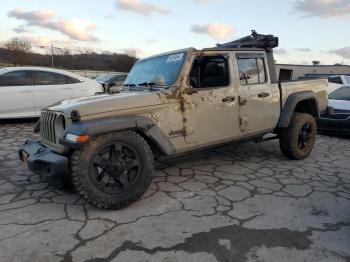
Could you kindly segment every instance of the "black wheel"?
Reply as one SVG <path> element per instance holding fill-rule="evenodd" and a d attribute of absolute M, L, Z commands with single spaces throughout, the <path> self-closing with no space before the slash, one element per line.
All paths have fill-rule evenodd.
<path fill-rule="evenodd" d="M 93 205 L 99 208 L 112 209 L 119 209 L 129 205 L 141 197 L 147 190 L 151 182 L 154 168 L 154 161 L 152 152 L 146 141 L 134 131 L 122 131 L 99 136 L 94 139 L 81 151 L 75 151 L 72 156 L 72 180 L 77 192 L 81 194 L 83 198 Z"/>
<path fill-rule="evenodd" d="M 305 158 L 310 155 L 312 151 L 315 144 L 317 132 L 317 128 L 316 123 L 314 117 L 308 114 L 302 113 L 294 113 L 288 128 L 283 129 L 280 134 L 280 148 L 283 154 L 289 158 L 296 160 L 300 160 Z"/>

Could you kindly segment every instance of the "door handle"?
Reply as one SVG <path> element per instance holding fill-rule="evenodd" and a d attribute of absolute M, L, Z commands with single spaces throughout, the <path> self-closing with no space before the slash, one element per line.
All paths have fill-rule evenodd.
<path fill-rule="evenodd" d="M 229 96 L 224 98 L 223 97 L 222 102 L 226 103 L 233 102 L 235 101 L 235 97 L 233 96 Z"/>
<path fill-rule="evenodd" d="M 64 90 L 73 90 L 73 88 L 72 88 L 66 87 L 68 88 L 61 88 Z"/>
<path fill-rule="evenodd" d="M 265 98 L 270 96 L 270 94 L 266 92 L 262 92 L 258 94 L 258 97 L 261 98 Z"/>
<path fill-rule="evenodd" d="M 24 91 L 20 91 L 20 93 L 32 93 L 32 91 L 30 90 L 22 90 Z"/>

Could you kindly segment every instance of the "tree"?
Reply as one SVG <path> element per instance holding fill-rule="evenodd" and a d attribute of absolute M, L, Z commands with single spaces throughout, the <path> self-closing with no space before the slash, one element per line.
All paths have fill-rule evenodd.
<path fill-rule="evenodd" d="M 130 57 L 133 58 L 134 61 L 132 62 L 137 63 L 135 62 L 139 59 L 137 59 L 137 55 L 140 51 L 139 49 L 133 48 L 126 48 L 128 49 L 124 49 L 124 53 Z"/>
<path fill-rule="evenodd" d="M 5 48 L 7 48 L 10 52 L 10 60 L 14 65 L 15 66 L 19 64 L 22 65 L 26 62 L 28 54 L 31 50 L 31 44 L 27 41 L 21 40 L 17 38 L 12 38 L 4 44 Z"/>

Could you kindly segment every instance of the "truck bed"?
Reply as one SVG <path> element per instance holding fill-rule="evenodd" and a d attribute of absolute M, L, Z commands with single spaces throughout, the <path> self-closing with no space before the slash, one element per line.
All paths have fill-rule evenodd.
<path fill-rule="evenodd" d="M 306 91 L 310 91 L 314 92 L 318 103 L 319 111 L 322 112 L 326 111 L 326 109 L 328 105 L 328 99 L 327 90 L 329 86 L 328 81 L 327 79 L 318 79 L 314 80 L 293 81 L 287 82 L 282 82 L 279 84 L 280 86 L 282 102 L 281 104 L 283 108 L 285 104 L 288 97 L 294 93 Z"/>

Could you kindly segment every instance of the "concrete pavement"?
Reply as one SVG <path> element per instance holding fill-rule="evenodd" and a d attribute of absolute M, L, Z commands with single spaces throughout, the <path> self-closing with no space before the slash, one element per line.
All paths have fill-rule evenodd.
<path fill-rule="evenodd" d="M 159 164 L 150 189 L 140 201 L 125 209 L 118 211 L 99 210 L 85 203 L 78 195 L 60 191 L 50 187 L 44 179 L 27 171 L 18 159 L 17 152 L 18 146 L 26 140 L 35 137 L 32 133 L 32 123 L 0 124 L 0 261 L 128 261 L 163 261 L 167 262 L 184 261 L 224 261 L 279 262 L 286 261 L 297 262 L 350 261 L 350 139 L 318 136 L 317 144 L 311 156 L 303 161 L 289 161 L 280 154 L 277 140 L 260 144 L 251 143 L 219 148 L 167 161 Z"/>

